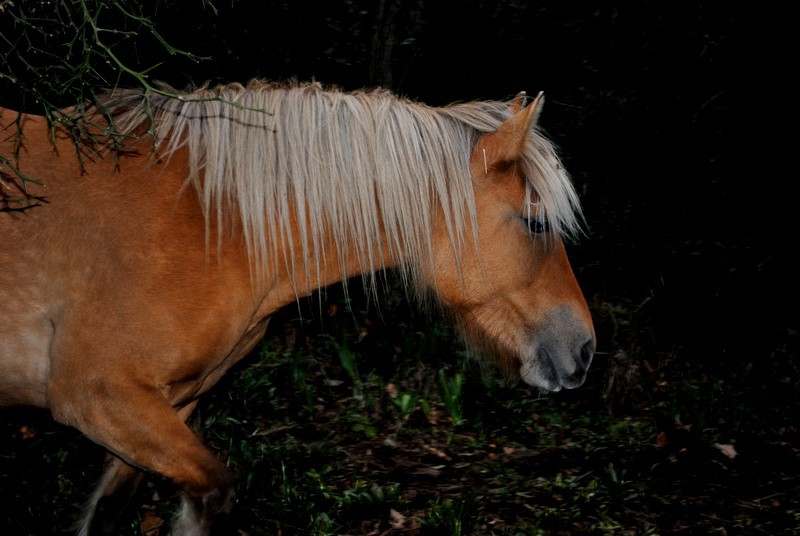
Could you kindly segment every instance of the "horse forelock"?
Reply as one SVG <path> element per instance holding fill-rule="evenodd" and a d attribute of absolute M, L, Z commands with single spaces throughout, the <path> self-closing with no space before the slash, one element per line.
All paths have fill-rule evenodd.
<path fill-rule="evenodd" d="M 261 276 L 267 275 L 275 263 L 287 263 L 289 274 L 303 269 L 307 281 L 319 280 L 326 269 L 325 233 L 332 234 L 338 264 L 343 269 L 352 257 L 360 260 L 359 270 L 373 283 L 376 270 L 392 259 L 406 259 L 400 266 L 405 284 L 419 290 L 418 275 L 434 258 L 431 231 L 437 212 L 442 211 L 454 250 L 457 255 L 476 228 L 476 212 L 469 158 L 472 148 L 481 134 L 495 130 L 510 114 L 507 102 L 473 102 L 435 108 L 400 98 L 385 90 L 345 92 L 316 84 L 279 84 L 253 81 L 246 86 L 234 84 L 181 92 L 166 88 L 180 98 L 132 90 L 116 91 L 107 101 L 119 129 L 133 132 L 149 121 L 163 157 L 185 147 L 189 156 L 189 183 L 197 190 L 204 212 L 222 226 L 230 207 L 236 206 L 254 269 Z M 529 133 L 522 162 L 529 189 L 555 230 L 569 235 L 577 231 L 579 209 L 576 195 L 549 141 L 535 129 Z M 294 215 L 309 215 L 296 218 L 296 234 L 290 227 Z M 386 237 L 388 250 L 381 249 L 382 236 Z"/>
<path fill-rule="evenodd" d="M 555 233 L 568 238 L 577 238 L 582 232 L 582 211 L 577 193 L 559 157 L 555 146 L 543 133 L 539 128 L 535 127 L 527 133 L 523 153 L 518 163 L 526 180 L 527 198 L 535 202 L 537 206 L 537 215 L 547 219 L 550 227 Z M 491 132 L 498 128 L 500 124 L 511 116 L 513 102 L 487 101 L 466 103 L 449 107 L 444 110 L 458 120 L 468 125 L 480 134 Z"/>

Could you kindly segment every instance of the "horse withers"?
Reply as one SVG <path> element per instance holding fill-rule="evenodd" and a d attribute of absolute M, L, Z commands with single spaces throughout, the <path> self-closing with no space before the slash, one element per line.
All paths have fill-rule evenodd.
<path fill-rule="evenodd" d="M 174 534 L 203 535 L 220 532 L 235 500 L 232 475 L 185 424 L 199 397 L 252 349 L 265 332 L 271 313 L 320 288 L 359 274 L 369 275 L 388 267 L 398 270 L 411 295 L 431 292 L 460 325 L 469 341 L 511 374 L 545 391 L 579 387 L 584 380 L 596 345 L 590 313 L 567 260 L 561 237 L 580 232 L 578 198 L 552 147 L 536 127 L 542 96 L 527 105 L 524 93 L 509 102 L 471 102 L 436 108 L 405 100 L 381 90 L 348 93 L 314 84 L 277 84 L 255 81 L 183 92 L 166 87 L 157 92 L 122 90 L 107 94 L 97 107 L 69 109 L 49 119 L 2 109 L 0 225 L 0 404 L 48 408 L 57 421 L 72 426 L 108 450 L 110 462 L 88 505 L 80 534 L 113 534 L 117 515 L 147 471 L 171 480 L 181 490 L 183 505 L 173 525 Z"/>

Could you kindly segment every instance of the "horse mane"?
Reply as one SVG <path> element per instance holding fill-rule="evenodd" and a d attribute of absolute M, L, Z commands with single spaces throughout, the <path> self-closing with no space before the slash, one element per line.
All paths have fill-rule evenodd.
<path fill-rule="evenodd" d="M 303 269 L 307 281 L 319 281 L 331 252 L 324 251 L 324 233 L 332 233 L 339 265 L 344 267 L 350 255 L 358 256 L 361 272 L 371 278 L 383 262 L 395 257 L 409 260 L 399 267 L 407 287 L 418 288 L 419 268 L 432 262 L 431 230 L 437 210 L 443 213 L 453 249 L 458 256 L 466 240 L 474 240 L 477 227 L 470 159 L 471 150 L 481 135 L 495 130 L 510 115 L 509 102 L 492 101 L 460 103 L 437 108 L 403 99 L 383 89 L 347 92 L 313 83 L 273 83 L 255 80 L 246 85 L 231 84 L 180 92 L 163 85 L 164 94 L 139 90 L 116 90 L 105 97 L 102 107 L 122 133 L 141 132 L 145 126 L 156 138 L 159 156 L 168 156 L 185 146 L 189 160 L 188 182 L 198 193 L 207 222 L 216 220 L 219 233 L 235 205 L 253 266 L 262 275 L 270 271 L 267 260 L 286 263 L 290 274 Z M 580 231 L 578 198 L 552 144 L 536 128 L 529 133 L 521 163 L 531 193 L 555 232 L 571 236 Z M 296 237 L 290 228 L 291 214 L 310 216 L 298 218 Z M 388 240 L 389 251 L 380 251 L 381 230 Z M 279 253 L 280 241 L 290 246 Z M 294 256 L 298 242 L 301 259 Z"/>

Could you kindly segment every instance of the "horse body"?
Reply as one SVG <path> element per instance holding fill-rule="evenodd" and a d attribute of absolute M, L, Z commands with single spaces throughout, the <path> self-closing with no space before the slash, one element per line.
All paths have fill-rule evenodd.
<path fill-rule="evenodd" d="M 144 470 L 172 480 L 183 491 L 184 507 L 174 527 L 176 534 L 213 534 L 233 505 L 233 481 L 227 469 L 201 443 L 184 423 L 199 398 L 256 345 L 273 312 L 320 287 L 357 275 L 397 265 L 415 288 L 430 288 L 463 327 L 469 339 L 529 383 L 551 391 L 582 384 L 596 343 L 588 311 L 557 233 L 569 229 L 569 183 L 536 182 L 529 175 L 555 173 L 561 169 L 534 128 L 539 105 L 523 107 L 518 99 L 503 113 L 483 109 L 423 110 L 385 95 L 330 93 L 315 86 L 234 88 L 163 101 L 154 118 L 165 128 L 155 138 L 166 143 L 156 150 L 144 127 L 143 99 L 128 95 L 113 115 L 132 137 L 116 159 L 107 149 L 110 143 L 98 114 L 89 122 L 100 142 L 79 163 L 72 134 L 37 117 L 0 109 L 0 122 L 5 128 L 0 150 L 21 173 L 44 184 L 21 187 L 21 179 L 2 169 L 7 211 L 0 211 L 0 231 L 6 245 L 0 252 L 0 405 L 31 405 L 50 409 L 56 420 L 75 427 L 110 451 L 111 461 L 89 505 L 81 533 L 112 533 L 116 513 L 134 490 Z M 461 148 L 461 178 L 446 166 L 410 185 L 398 184 L 421 165 L 402 160 L 434 153 L 397 136 L 411 126 L 426 136 L 448 124 L 458 124 Z M 395 177 L 374 166 L 363 171 L 367 143 L 351 132 L 352 150 L 332 138 L 335 132 L 373 128 L 392 130 L 382 158 L 394 161 Z M 253 160 L 234 161 L 225 153 L 237 151 L 234 134 L 256 140 L 267 154 L 265 179 L 256 168 L 243 178 L 241 168 L 253 167 Z M 268 115 L 236 100 L 264 92 L 279 100 L 260 104 Z M 313 145 L 327 145 L 334 158 L 321 166 Z M 337 183 L 350 172 L 361 180 L 356 189 Z M 284 134 L 294 148 L 267 148 Z M 298 129 L 296 116 L 300 109 L 313 117 Z M 556 232 L 541 232 L 546 214 Z M 273 186 L 270 174 L 289 178 Z M 530 159 L 535 151 L 542 151 L 544 160 Z M 551 210 L 537 215 L 537 203 Z"/>
<path fill-rule="evenodd" d="M 29 186 L 29 193 L 42 196 L 28 210 L 0 213 L 6 243 L 0 273 L 5 296 L 2 302 L 2 376 L 9 385 L 0 395 L 11 401 L 48 408 L 58 401 L 57 379 L 75 380 L 70 371 L 85 370 L 98 378 L 80 377 L 87 387 L 104 378 L 146 376 L 149 382 L 174 392 L 163 394 L 172 403 L 181 403 L 187 394 L 201 391 L 206 369 L 219 367 L 220 353 L 226 358 L 237 341 L 251 328 L 258 305 L 250 294 L 246 264 L 239 266 L 235 244 L 225 247 L 224 255 L 205 251 L 203 216 L 193 196 L 179 194 L 182 184 L 180 154 L 166 164 L 148 164 L 146 158 L 124 157 L 125 178 L 119 175 L 111 158 L 86 163 L 82 170 L 74 159 L 41 153 L 75 154 L 71 140 L 62 139 L 53 147 L 49 146 L 47 126 L 41 118 L 23 117 L 25 143 L 20 152 L 20 171 L 45 183 L 46 187 Z M 194 378 L 195 386 L 181 384 L 187 378 Z M 7 144 L 3 154 L 12 154 Z M 3 120 L 11 114 L 4 110 Z"/>

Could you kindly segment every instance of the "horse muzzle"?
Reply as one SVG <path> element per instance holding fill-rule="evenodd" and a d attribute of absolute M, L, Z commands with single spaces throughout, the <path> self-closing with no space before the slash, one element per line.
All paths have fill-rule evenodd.
<path fill-rule="evenodd" d="M 547 328 L 535 334 L 530 348 L 525 357 L 520 368 L 520 376 L 526 383 L 547 391 L 559 391 L 563 389 L 573 389 L 581 386 L 584 382 L 595 352 L 596 342 L 591 324 L 587 325 L 569 310 L 561 309 L 548 316 Z"/>

